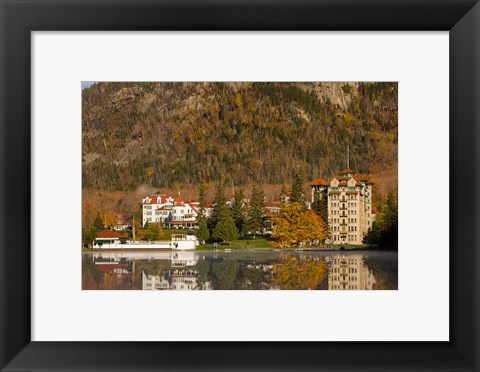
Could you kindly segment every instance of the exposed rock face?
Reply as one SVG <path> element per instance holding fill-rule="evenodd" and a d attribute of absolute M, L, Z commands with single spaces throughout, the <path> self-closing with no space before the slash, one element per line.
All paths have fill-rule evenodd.
<path fill-rule="evenodd" d="M 288 181 L 292 174 L 300 170 L 308 177 L 326 176 L 344 165 L 346 144 L 352 148 L 352 164 L 360 171 L 366 173 L 381 171 L 397 161 L 397 84 L 392 83 L 325 82 L 275 83 L 232 82 L 220 83 L 190 83 L 98 83 L 83 91 L 82 99 L 83 159 L 84 187 L 131 189 L 141 184 L 159 187 L 177 182 L 196 183 L 202 180 L 214 181 L 222 177 L 236 184 L 254 181 L 265 183 L 280 183 Z"/>

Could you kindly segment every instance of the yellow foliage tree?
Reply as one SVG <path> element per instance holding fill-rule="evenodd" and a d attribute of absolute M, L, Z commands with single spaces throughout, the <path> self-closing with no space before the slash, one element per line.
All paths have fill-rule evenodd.
<path fill-rule="evenodd" d="M 308 244 L 317 241 L 324 241 L 328 236 L 328 230 L 324 221 L 317 215 L 310 210 L 305 211 L 300 203 L 290 203 L 282 206 L 282 210 L 279 215 L 275 220 L 275 226 L 272 234 L 278 241 L 281 247 L 286 248 L 298 245 L 299 243 Z"/>
<path fill-rule="evenodd" d="M 108 210 L 104 210 L 102 214 L 104 224 L 106 228 L 117 225 L 118 220 L 118 216 L 113 212 Z"/>

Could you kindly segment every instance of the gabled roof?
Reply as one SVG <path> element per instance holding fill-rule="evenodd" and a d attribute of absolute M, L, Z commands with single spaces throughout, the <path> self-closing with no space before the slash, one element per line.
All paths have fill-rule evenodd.
<path fill-rule="evenodd" d="M 345 169 L 340 173 L 344 174 L 355 173 L 349 168 Z"/>
<path fill-rule="evenodd" d="M 153 194 L 147 196 L 142 200 L 142 204 L 158 204 L 157 202 L 157 198 L 160 197 L 160 203 L 165 202 L 167 198 L 166 199 L 167 195 L 165 194 Z M 150 201 L 149 202 L 143 201 L 146 199 L 150 199 Z"/>
<path fill-rule="evenodd" d="M 96 237 L 99 238 L 119 238 L 124 237 L 124 236 L 116 232 L 111 230 L 106 229 L 98 232 L 97 231 Z"/>

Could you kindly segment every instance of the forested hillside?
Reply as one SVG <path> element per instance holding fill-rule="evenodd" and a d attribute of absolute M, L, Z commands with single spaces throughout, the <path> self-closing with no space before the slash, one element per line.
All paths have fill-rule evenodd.
<path fill-rule="evenodd" d="M 141 186 L 160 188 L 169 188 L 176 184 L 195 184 L 223 179 L 228 183 L 240 186 L 257 182 L 261 184 L 279 184 L 290 181 L 297 172 L 303 172 L 307 180 L 321 177 L 326 178 L 346 167 L 346 146 L 350 145 L 350 167 L 359 173 L 375 175 L 397 169 L 397 142 L 398 94 L 397 83 L 98 83 L 82 91 L 82 123 L 83 137 L 82 160 L 84 188 L 102 190 L 134 190 Z"/>

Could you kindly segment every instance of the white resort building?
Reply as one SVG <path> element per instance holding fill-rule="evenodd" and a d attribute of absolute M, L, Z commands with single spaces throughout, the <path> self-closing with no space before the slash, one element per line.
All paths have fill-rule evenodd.
<path fill-rule="evenodd" d="M 142 227 L 147 223 L 162 223 L 168 227 L 182 227 L 191 228 L 195 227 L 198 219 L 200 207 L 200 202 L 196 201 L 184 201 L 181 197 L 179 192 L 176 198 L 162 194 L 155 194 L 147 196 L 142 199 Z M 209 205 L 205 207 L 205 215 L 208 216 L 211 211 L 211 206 Z"/>
<path fill-rule="evenodd" d="M 330 228 L 330 233 L 333 243 L 338 244 L 362 244 L 363 238 L 375 219 L 374 209 L 372 206 L 372 192 L 373 182 L 366 177 L 360 174 L 355 174 L 351 169 L 347 168 L 338 175 L 333 176 L 328 181 L 321 179 L 316 179 L 310 183 L 312 204 L 314 200 L 315 190 L 319 191 L 320 198 L 327 198 L 328 210 L 328 221 Z"/>

